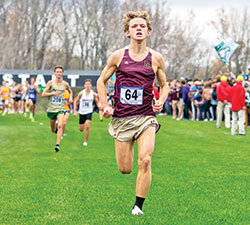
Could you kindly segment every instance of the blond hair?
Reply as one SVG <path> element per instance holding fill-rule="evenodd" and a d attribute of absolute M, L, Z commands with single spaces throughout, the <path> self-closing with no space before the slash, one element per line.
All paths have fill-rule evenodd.
<path fill-rule="evenodd" d="M 147 24 L 148 30 L 152 31 L 150 30 L 152 30 L 151 23 L 151 21 L 149 19 L 149 13 L 148 15 L 147 11 L 141 11 L 133 12 L 135 11 L 130 11 L 126 13 L 123 18 L 124 32 L 128 31 L 129 29 L 129 23 L 132 19 L 137 18 L 141 18 L 145 20 Z"/>

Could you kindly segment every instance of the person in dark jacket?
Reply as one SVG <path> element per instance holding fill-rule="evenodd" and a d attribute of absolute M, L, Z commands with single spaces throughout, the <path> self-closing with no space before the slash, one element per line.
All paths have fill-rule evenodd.
<path fill-rule="evenodd" d="M 182 82 L 181 80 L 182 88 L 182 97 L 184 104 L 184 119 L 188 120 L 190 115 L 191 115 L 192 118 L 191 107 L 191 101 L 189 97 L 190 88 L 187 82 L 183 80 Z"/>

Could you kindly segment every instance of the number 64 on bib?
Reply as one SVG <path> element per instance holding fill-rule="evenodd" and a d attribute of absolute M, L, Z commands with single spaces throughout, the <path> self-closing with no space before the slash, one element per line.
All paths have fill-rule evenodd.
<path fill-rule="evenodd" d="M 120 89 L 120 101 L 122 104 L 137 105 L 142 105 L 143 103 L 143 87 L 135 87 L 121 86 Z"/>

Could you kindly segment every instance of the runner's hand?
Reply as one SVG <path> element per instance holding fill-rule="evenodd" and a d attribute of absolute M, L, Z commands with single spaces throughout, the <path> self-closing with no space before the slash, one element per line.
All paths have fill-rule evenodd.
<path fill-rule="evenodd" d="M 108 118 L 113 115 L 114 110 L 113 109 L 111 106 L 105 106 L 103 109 L 103 116 L 106 118 Z"/>
<path fill-rule="evenodd" d="M 153 111 L 156 112 L 161 112 L 163 108 L 163 103 L 159 100 L 153 100 Z"/>
<path fill-rule="evenodd" d="M 62 93 L 59 91 L 55 91 L 55 93 L 54 91 L 52 95 L 58 96 Z"/>
<path fill-rule="evenodd" d="M 102 110 L 102 106 L 99 102 L 97 105 L 97 107 L 101 110 Z"/>

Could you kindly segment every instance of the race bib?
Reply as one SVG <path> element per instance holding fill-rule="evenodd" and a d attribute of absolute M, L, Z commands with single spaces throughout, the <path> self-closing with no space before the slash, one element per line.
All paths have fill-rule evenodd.
<path fill-rule="evenodd" d="M 51 104 L 58 105 L 62 104 L 63 100 L 62 102 L 62 96 L 52 96 L 52 99 Z"/>
<path fill-rule="evenodd" d="M 143 103 L 143 87 L 135 87 L 121 86 L 120 93 L 120 101 L 122 104 L 137 105 L 142 105 Z"/>
<path fill-rule="evenodd" d="M 6 97 L 9 95 L 7 93 L 3 93 L 3 96 Z"/>
<path fill-rule="evenodd" d="M 30 97 L 31 98 L 35 98 L 35 95 L 34 94 L 30 94 L 29 98 Z"/>
<path fill-rule="evenodd" d="M 86 100 L 82 100 L 82 106 L 87 108 L 92 107 L 91 102 L 92 101 Z"/>

